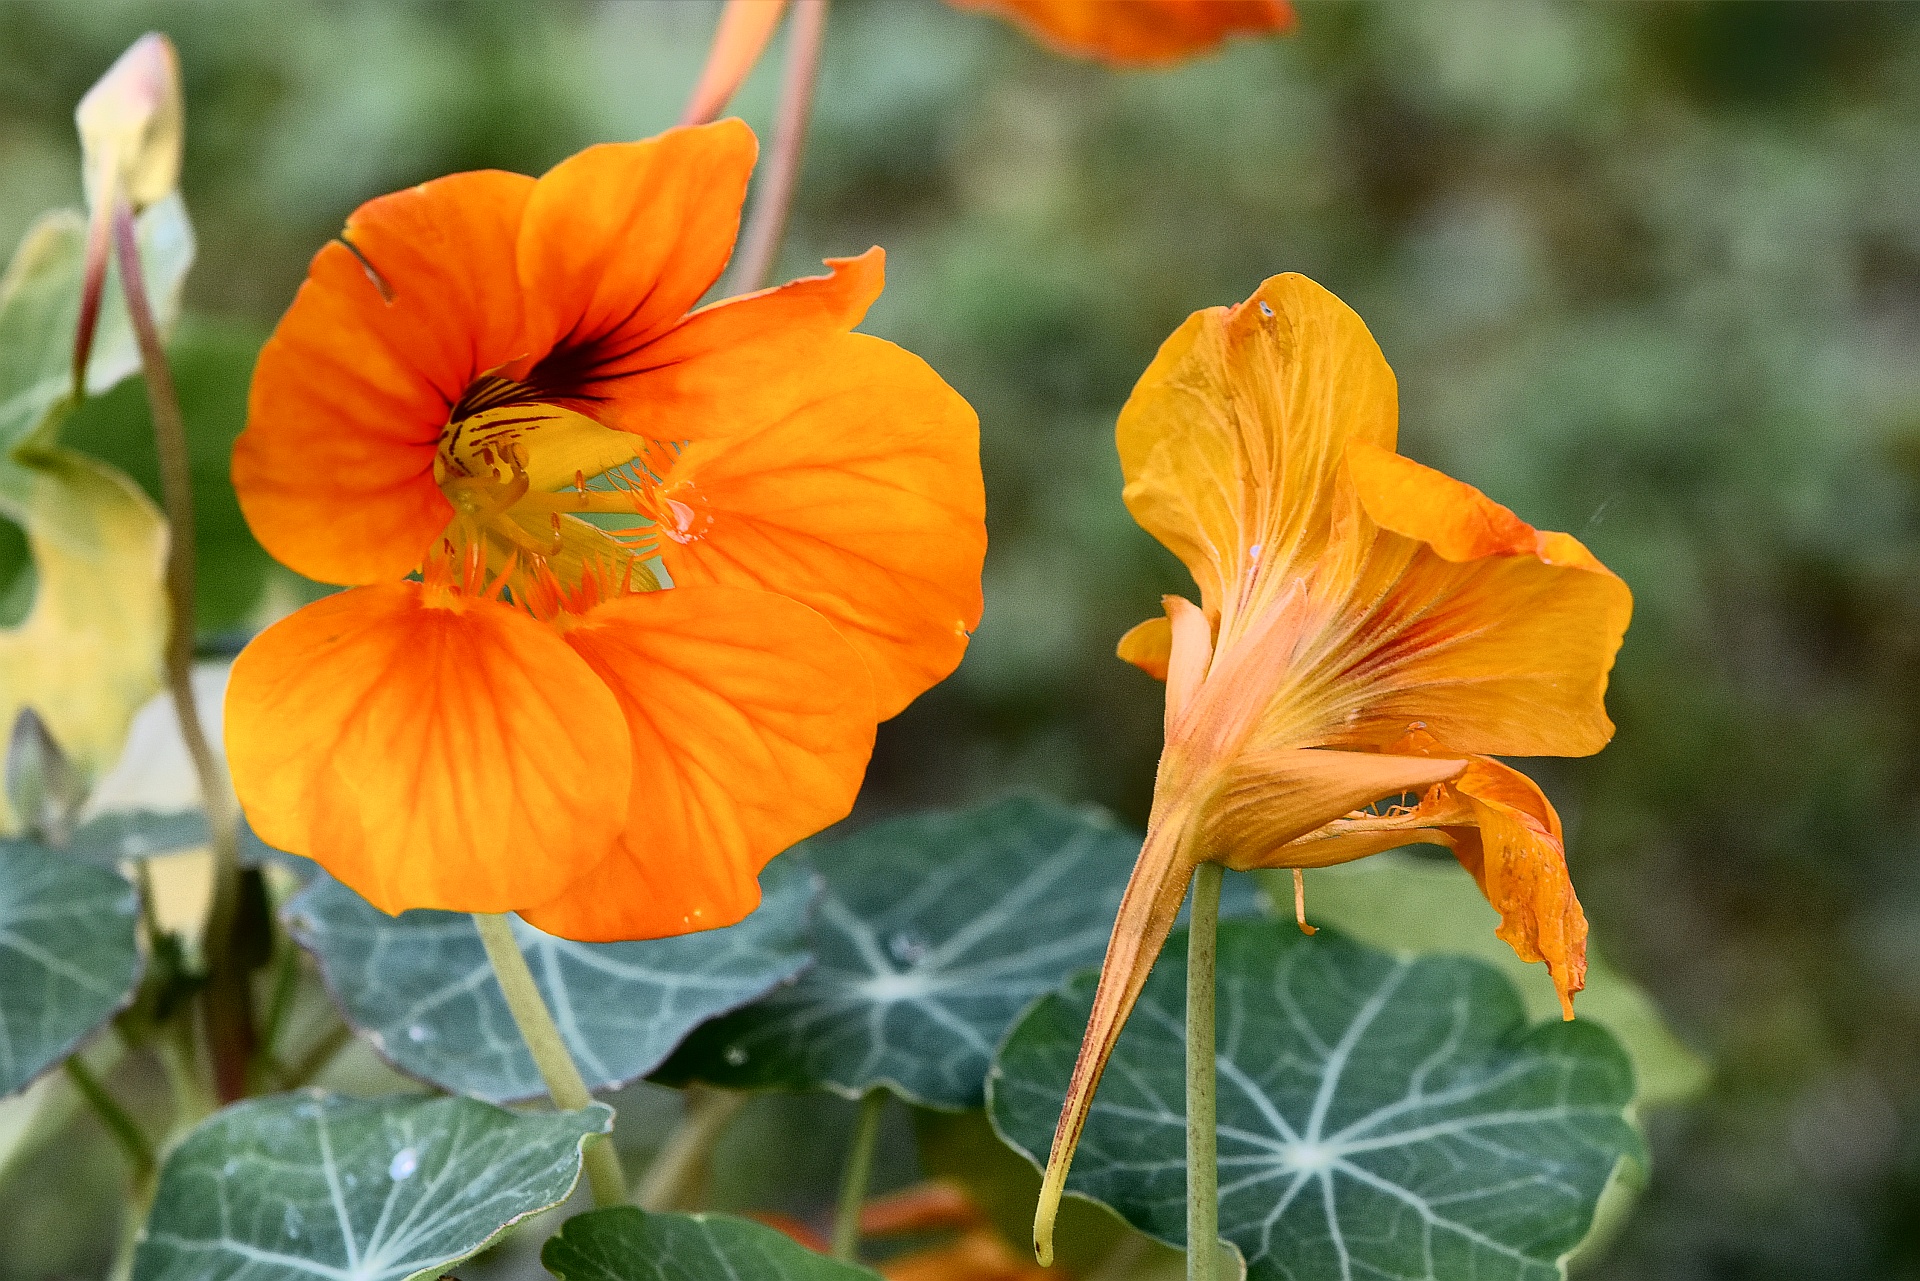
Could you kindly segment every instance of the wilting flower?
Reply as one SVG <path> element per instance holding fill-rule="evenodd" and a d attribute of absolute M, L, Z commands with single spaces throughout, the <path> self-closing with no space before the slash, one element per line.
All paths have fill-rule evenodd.
<path fill-rule="evenodd" d="M 1526 960 L 1545 960 L 1568 1017 L 1584 976 L 1586 923 L 1567 875 L 1559 818 L 1536 785 L 1489 755 L 1588 755 L 1613 733 L 1601 700 L 1632 607 L 1629 589 L 1570 535 L 1537 531 L 1475 490 L 1397 454 L 1395 378 L 1361 320 L 1330 293 L 1299 276 L 1280 276 L 1240 306 L 1197 312 L 1164 344 L 1122 412 L 1117 431 L 1128 509 L 1194 573 L 1202 603 L 1166 597 L 1166 617 L 1139 625 L 1121 641 L 1120 655 L 1166 680 L 1165 738 L 1147 837 L 1121 906 L 1055 1138 L 1035 1232 L 1045 1262 L 1053 1212 L 1098 1078 L 1178 911 L 1193 870 L 1204 860 L 1239 868 L 1316 868 L 1415 842 L 1450 846 L 1502 916 L 1499 934 Z"/>
<path fill-rule="evenodd" d="M 975 415 L 922 361 L 890 343 L 850 332 L 882 288 L 881 251 L 831 263 L 833 273 L 692 310 L 728 261 L 756 148 L 749 129 L 732 121 L 584 151 L 536 179 L 503 172 L 460 173 L 364 204 L 323 251 L 260 359 L 233 476 L 249 525 L 271 553 L 303 575 L 353 588 L 310 605 L 262 633 L 234 664 L 226 734 L 236 792 L 263 840 L 311 856 L 382 909 L 516 910 L 540 928 L 577 939 L 641 938 L 727 924 L 757 903 L 756 873 L 773 854 L 847 812 L 869 755 L 875 726 L 956 666 L 977 619 L 984 535 Z"/>
<path fill-rule="evenodd" d="M 958 7 L 995 12 L 1015 22 L 1043 43 L 1062 52 L 1116 64 L 1166 64 L 1207 52 L 1233 36 L 1284 32 L 1293 26 L 1297 18 L 1288 0 L 950 0 Z"/>

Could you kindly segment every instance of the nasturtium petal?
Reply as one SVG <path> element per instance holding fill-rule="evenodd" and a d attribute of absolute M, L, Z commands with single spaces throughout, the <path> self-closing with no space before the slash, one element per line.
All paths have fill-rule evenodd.
<path fill-rule="evenodd" d="M 1206 53 L 1231 36 L 1285 32 L 1296 23 L 1294 12 L 1287 0 L 1129 0 L 1125 3 L 1100 3 L 1089 0 L 953 0 L 960 7 L 998 13 L 1028 31 L 1035 39 L 1061 52 L 1119 65 L 1161 65 Z"/>
<path fill-rule="evenodd" d="M 562 161 L 538 180 L 526 209 L 515 260 L 527 300 L 528 352 L 538 355 L 565 345 L 593 353 L 596 374 L 614 379 L 603 389 L 611 415 L 630 430 L 645 431 L 644 419 L 625 421 L 629 414 L 644 414 L 644 397 L 625 395 L 617 377 L 650 340 L 681 319 L 720 277 L 732 250 L 757 143 L 746 124 L 733 118 L 708 125 L 674 129 L 642 142 L 599 144 Z"/>
<path fill-rule="evenodd" d="M 670 469 L 662 492 L 684 512 L 681 530 L 671 532 L 662 554 L 675 583 L 750 586 L 792 597 L 824 615 L 861 655 L 872 676 L 878 715 L 889 718 L 958 665 L 981 612 L 980 576 L 986 541 L 976 416 L 969 405 L 919 358 L 881 339 L 849 334 L 836 344 L 834 362 L 809 371 L 806 395 L 776 421 L 747 434 L 689 445 Z"/>
<path fill-rule="evenodd" d="M 449 412 L 474 377 L 522 354 L 520 286 L 513 265 L 518 226 L 534 180 L 496 170 L 456 174 L 370 201 L 352 215 L 342 238 L 322 248 L 288 311 L 261 352 L 250 396 L 248 426 L 234 446 L 233 480 L 250 528 L 268 552 L 300 573 L 329 583 L 360 584 L 400 578 L 411 571 L 453 513 L 433 479 L 434 450 Z"/>
<path fill-rule="evenodd" d="M 884 286 L 884 252 L 878 246 L 857 257 L 828 260 L 829 275 L 801 279 L 703 307 L 650 343 L 622 383 L 632 404 L 622 424 L 655 439 L 678 440 L 748 432 L 783 418 L 816 396 L 820 369 L 836 364 L 850 348 L 842 339 L 861 320 Z"/>
<path fill-rule="evenodd" d="M 1017 796 L 967 811 L 926 813 L 881 822 L 849 837 L 811 842 L 802 850 L 825 884 L 810 929 L 817 962 L 793 983 L 699 1029 L 660 1072 L 665 1081 L 699 1080 L 727 1088 L 829 1089 L 854 1098 L 882 1085 L 921 1105 L 956 1110 L 980 1105 L 993 1046 L 1029 1000 L 1100 958 L 1140 839 L 1103 813 Z M 1260 912 L 1261 900 L 1249 878 L 1230 877 L 1224 910 L 1233 915 Z"/>
<path fill-rule="evenodd" d="M 1253 578 L 1280 586 L 1307 575 L 1326 545 L 1333 482 L 1350 440 L 1391 448 L 1397 435 L 1396 379 L 1362 320 L 1337 297 L 1302 276 L 1275 276 L 1245 303 L 1195 312 L 1163 345 L 1120 414 L 1117 433 L 1128 507 L 1140 524 L 1183 560 L 1201 588 L 1203 605 L 1216 619 L 1242 594 L 1235 586 Z"/>
<path fill-rule="evenodd" d="M 143 964 L 138 937 L 139 906 L 133 886 L 117 870 L 68 857 L 65 852 L 31 842 L 0 841 L 0 995 L 0 1097 L 17 1092 L 79 1047 L 82 1041 L 131 1000 Z"/>
<path fill-rule="evenodd" d="M 1377 745 L 1417 722 L 1450 752 L 1519 755 L 1584 755 L 1599 750 L 1613 734 L 1602 703 L 1608 676 L 1632 611 L 1629 588 L 1569 536 L 1537 531 L 1469 486 L 1386 450 L 1361 443 L 1346 455 L 1357 498 L 1379 531 L 1350 591 L 1354 610 L 1368 621 L 1338 660 L 1344 670 L 1327 683 L 1364 688 L 1365 700 L 1328 741 Z"/>
<path fill-rule="evenodd" d="M 385 912 L 427 905 L 450 910 L 499 912 L 550 899 L 605 855 L 626 825 L 631 772 L 624 718 L 612 692 L 555 632 L 507 605 L 471 598 L 436 605 L 417 582 L 351 589 L 303 608 L 258 636 L 234 663 L 226 705 L 226 742 L 236 790 L 255 831 L 267 844 L 315 859 Z"/>
<path fill-rule="evenodd" d="M 1352 1275 L 1447 1281 L 1560 1281 L 1565 1256 L 1587 1237 L 1602 1192 L 1622 1164 L 1645 1165 L 1645 1147 L 1630 1118 L 1634 1087 L 1629 1060 L 1606 1031 L 1585 1022 L 1529 1025 L 1519 997 L 1504 977 L 1479 962 L 1457 957 L 1396 958 L 1326 931 L 1309 939 L 1280 921 L 1228 922 L 1219 927 L 1217 1072 L 1221 1235 L 1243 1251 L 1251 1281 Z M 1067 1186 L 1165 1242 L 1185 1243 L 1184 949 L 1176 935 L 1119 1043 L 1085 1129 Z M 990 1086 L 990 1112 L 1001 1135 L 1035 1162 L 1044 1159 L 1094 986 L 1091 974 L 1034 1005 L 1001 1045 Z"/>
<path fill-rule="evenodd" d="M 397 1069 L 443 1089 L 501 1103 L 543 1094 L 545 1085 L 512 1018 L 472 920 L 466 915 L 421 909 L 390 918 L 336 881 L 321 874 L 283 909 L 291 934 L 318 960 L 328 988 L 352 1025 Z M 757 998 L 800 972 L 810 962 L 805 921 L 816 887 L 811 873 L 795 860 L 781 859 L 763 873 L 765 895 L 758 909 L 735 926 L 655 940 L 593 944 L 558 938 L 516 920 L 514 932 L 573 1058 L 593 1090 L 616 1088 L 656 1068 L 699 1023 Z"/>
<path fill-rule="evenodd" d="M 542 1248 L 541 1263 L 559 1281 L 792 1281 L 878 1281 L 875 1272 L 816 1253 L 771 1227 L 745 1219 L 715 1214 L 651 1214 L 629 1205 L 595 1210 L 570 1219 Z"/>
<path fill-rule="evenodd" d="M 405 1097 L 355 1099 L 306 1091 L 245 1101 L 215 1113 L 168 1153 L 133 1260 L 132 1281 L 265 1281 L 269 1278 L 331 1278 L 337 1281 L 431 1281 L 472 1256 L 514 1224 L 565 1201 L 579 1178 L 582 1143 L 611 1129 L 611 1111 L 599 1103 L 577 1112 L 512 1112 L 471 1099 Z"/>
<path fill-rule="evenodd" d="M 667 591 L 626 596 L 595 607 L 565 632 L 565 642 L 618 699 L 632 760 L 630 819 L 608 856 L 557 894 L 522 912 L 531 924 L 569 938 L 592 941 L 655 937 L 732 924 L 754 909 L 761 895 L 757 875 L 773 856 L 849 812 L 871 753 L 875 727 L 870 689 L 860 658 L 827 621 L 802 605 L 771 593 L 727 587 L 679 586 Z"/>

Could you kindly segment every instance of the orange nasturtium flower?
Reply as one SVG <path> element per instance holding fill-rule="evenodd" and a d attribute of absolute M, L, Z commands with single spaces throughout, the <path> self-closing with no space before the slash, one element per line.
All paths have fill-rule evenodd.
<path fill-rule="evenodd" d="M 1612 737 L 1602 695 L 1631 611 L 1630 590 L 1570 535 L 1537 531 L 1471 487 L 1396 454 L 1396 380 L 1363 322 L 1332 294 L 1298 275 L 1272 278 L 1242 305 L 1196 312 L 1162 347 L 1120 415 L 1117 432 L 1128 507 L 1138 522 L 1184 561 L 1200 587 L 1201 605 L 1170 595 L 1165 613 L 1124 636 L 1119 654 L 1166 681 L 1165 741 L 1146 840 L 1121 905 L 1054 1143 L 1035 1229 L 1046 1262 L 1053 1212 L 1099 1076 L 1179 909 L 1193 870 L 1205 860 L 1243 869 L 1323 867 L 1414 842 L 1450 846 L 1501 915 L 1500 934 L 1524 960 L 1545 960 L 1567 1016 L 1584 978 L 1587 925 L 1567 874 L 1559 817 L 1535 783 L 1489 755 L 1591 755 Z M 1375 806 L 1413 793 L 1417 804 Z"/>
<path fill-rule="evenodd" d="M 538 179 L 496 171 L 456 174 L 364 204 L 323 250 L 260 359 L 233 476 L 250 527 L 280 561 L 318 580 L 351 586 L 269 627 L 234 664 L 225 730 L 236 790 L 255 829 L 268 843 L 312 857 L 383 910 L 517 911 L 541 929 L 584 941 L 649 937 L 727 925 L 758 903 L 757 871 L 777 852 L 846 813 L 858 788 L 877 725 L 955 667 L 978 617 L 985 536 L 975 414 L 921 359 L 853 328 L 882 288 L 882 251 L 831 263 L 832 273 L 694 309 L 728 262 L 757 145 L 733 120 L 581 152 Z"/>
<path fill-rule="evenodd" d="M 1296 16 L 1289 0 L 949 0 L 958 7 L 995 12 L 1020 25 L 1041 42 L 1063 53 L 1121 65 L 1163 65 L 1211 51 L 1229 37 L 1284 32 L 1295 26 Z"/>

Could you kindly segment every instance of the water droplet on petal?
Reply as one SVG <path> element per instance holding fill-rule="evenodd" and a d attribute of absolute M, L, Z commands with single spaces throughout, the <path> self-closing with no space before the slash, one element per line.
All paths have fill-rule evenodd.
<path fill-rule="evenodd" d="M 1262 300 L 1259 304 L 1259 309 L 1264 317 L 1271 318 L 1275 315 L 1274 311 L 1266 301 Z"/>
<path fill-rule="evenodd" d="M 409 1178 L 417 1171 L 419 1164 L 418 1153 L 410 1147 L 401 1149 L 391 1160 L 388 1171 L 390 1179 L 397 1182 Z"/>
<path fill-rule="evenodd" d="M 724 1050 L 723 1057 L 728 1065 L 735 1067 L 742 1067 L 748 1062 L 749 1056 L 747 1051 L 739 1045 L 730 1045 Z"/>

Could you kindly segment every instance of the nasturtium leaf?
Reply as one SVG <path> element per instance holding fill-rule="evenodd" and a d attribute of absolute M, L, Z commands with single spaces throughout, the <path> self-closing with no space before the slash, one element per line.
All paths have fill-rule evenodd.
<path fill-rule="evenodd" d="M 390 918 L 331 877 L 320 875 L 284 909 L 290 931 L 314 956 L 349 1021 L 399 1070 L 452 1091 L 500 1101 L 534 1097 L 546 1089 L 513 1021 L 469 916 L 421 909 Z M 763 874 L 763 903 L 750 917 L 732 927 L 665 939 L 603 944 L 578 943 L 554 937 L 514 920 L 515 933 L 550 1009 L 588 1084 L 596 1089 L 617 1087 L 654 1069 L 702 1021 L 753 1000 L 806 966 L 805 919 L 815 884 L 805 866 L 782 857 Z"/>
<path fill-rule="evenodd" d="M 131 1000 L 143 961 L 137 939 L 138 905 L 134 888 L 116 870 L 69 858 L 26 842 L 0 846 L 0 1095 L 12 1094 L 70 1054 L 90 1034 Z"/>
<path fill-rule="evenodd" d="M 1622 1162 L 1644 1163 L 1643 1143 L 1629 1118 L 1634 1086 L 1628 1059 L 1609 1033 L 1587 1022 L 1529 1024 L 1520 997 L 1501 973 L 1471 958 L 1390 956 L 1325 930 L 1310 939 L 1279 921 L 1229 921 L 1219 927 L 1217 1030 L 1220 1233 L 1244 1252 L 1252 1281 L 1369 1277 L 1454 1281 L 1544 1281 L 1562 1276 L 1562 1259 L 1585 1238 L 1602 1192 Z M 1171 1244 L 1184 1244 L 1184 930 L 1168 942 L 1105 1072 L 1069 1177 L 1069 1190 L 1110 1206 L 1138 1228 Z M 1001 1046 L 990 1085 L 992 1118 L 1002 1136 L 1038 1164 L 1046 1155 L 1091 1004 L 1094 974 L 1036 1003 Z"/>
<path fill-rule="evenodd" d="M 133 1281 L 260 1281 L 314 1277 L 337 1281 L 392 1281 L 433 1278 L 480 1250 L 510 1225 L 565 1201 L 579 1178 L 583 1140 L 610 1130 L 612 1111 L 600 1103 L 574 1113 L 513 1112 L 470 1099 L 397 1096 L 362 1100 L 305 1091 L 237 1103 L 202 1123 L 169 1154 L 134 1258 Z"/>
<path fill-rule="evenodd" d="M 48 855 L 108 865 L 176 853 L 205 846 L 209 838 L 205 815 L 197 809 L 171 813 L 140 810 L 103 813 L 78 825 L 67 842 L 56 849 L 32 841 L 0 839 L 0 847 L 42 850 Z"/>
<path fill-rule="evenodd" d="M 27 232 L 0 280 L 0 454 L 42 433 L 51 413 L 71 392 L 73 351 L 80 310 L 87 232 L 85 215 L 75 208 L 44 214 Z M 194 255 L 194 240 L 183 202 L 174 194 L 142 212 L 136 223 L 148 293 L 162 329 L 170 328 L 178 312 L 181 289 Z M 117 265 L 110 265 L 87 372 L 87 393 L 99 395 L 139 369 L 139 351 L 119 283 Z"/>
<path fill-rule="evenodd" d="M 649 1214 L 631 1206 L 592 1211 L 572 1218 L 542 1247 L 541 1262 L 560 1281 L 878 1281 L 872 1271 L 817 1254 L 772 1228 L 748 1220 L 717 1214 Z"/>
<path fill-rule="evenodd" d="M 31 606 L 18 626 L 0 631 L 0 725 L 11 725 L 21 707 L 34 706 L 61 747 L 89 783 L 113 763 L 133 712 L 158 688 L 168 618 L 162 581 L 167 529 L 155 506 L 119 471 L 57 444 L 61 417 L 71 406 L 71 362 L 84 270 L 85 218 L 70 209 L 45 216 L 28 234 L 0 280 L 0 517 L 21 527 L 36 575 Z M 143 212 L 138 227 L 150 296 L 161 328 L 170 328 L 193 251 L 192 232 L 176 195 Z M 89 392 L 101 392 L 138 369 L 138 352 L 116 279 L 111 273 L 86 377 Z M 8 805 L 0 799 L 0 831 L 16 826 Z"/>
<path fill-rule="evenodd" d="M 1544 965 L 1524 963 L 1495 932 L 1500 919 L 1471 877 L 1452 859 L 1423 859 L 1407 854 L 1385 854 L 1307 873 L 1306 891 L 1309 920 L 1333 925 L 1358 941 L 1390 950 L 1471 955 L 1494 964 L 1514 981 L 1534 1019 L 1559 1017 L 1559 999 Z M 1590 945 L 1585 988 L 1574 998 L 1577 1017 L 1602 1025 L 1618 1039 L 1632 1061 L 1641 1107 L 1660 1107 L 1682 1103 L 1698 1095 L 1709 1077 L 1706 1062 L 1674 1035 L 1647 994 L 1613 967 Z"/>
<path fill-rule="evenodd" d="M 817 963 L 795 983 L 698 1030 L 659 1074 L 669 1082 L 697 1080 L 728 1088 L 825 1088 L 856 1097 L 882 1084 L 920 1105 L 953 1110 L 980 1106 L 994 1046 L 1028 1001 L 1101 958 L 1141 839 L 1101 813 L 1021 796 L 963 812 L 922 814 L 880 823 L 850 837 L 803 847 L 825 884 L 811 927 Z M 1225 915 L 1258 913 L 1261 901 L 1252 880 L 1234 873 L 1222 901 Z"/>

